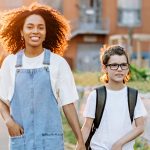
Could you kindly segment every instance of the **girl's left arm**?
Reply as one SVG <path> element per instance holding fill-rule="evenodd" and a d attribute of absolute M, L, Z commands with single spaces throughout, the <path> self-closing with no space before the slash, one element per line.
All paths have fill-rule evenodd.
<path fill-rule="evenodd" d="M 128 133 L 117 141 L 117 142 L 114 143 L 111 150 L 122 150 L 122 147 L 129 142 L 133 140 L 143 133 L 144 131 L 144 124 L 145 120 L 144 117 L 139 117 L 135 119 L 135 128 Z"/>
<path fill-rule="evenodd" d="M 77 150 L 86 150 L 85 147 L 85 146 L 82 135 L 80 127 L 78 118 L 77 113 L 75 107 L 73 103 L 65 105 L 64 104 L 63 109 L 64 113 L 68 121 L 68 122 L 72 129 L 76 137 L 78 143 L 76 149 Z"/>

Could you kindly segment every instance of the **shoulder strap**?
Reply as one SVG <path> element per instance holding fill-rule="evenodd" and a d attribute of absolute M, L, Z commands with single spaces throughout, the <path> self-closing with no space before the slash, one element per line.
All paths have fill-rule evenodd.
<path fill-rule="evenodd" d="M 104 109 L 106 102 L 107 93 L 106 92 L 106 87 L 104 86 L 100 86 L 102 87 L 96 88 L 96 108 L 95 115 L 94 124 L 95 128 L 98 128 L 101 121 L 104 110 Z"/>
<path fill-rule="evenodd" d="M 128 98 L 128 103 L 129 111 L 131 122 L 132 123 L 133 122 L 134 112 L 137 101 L 137 99 L 138 91 L 135 89 L 129 87 L 127 88 Z"/>

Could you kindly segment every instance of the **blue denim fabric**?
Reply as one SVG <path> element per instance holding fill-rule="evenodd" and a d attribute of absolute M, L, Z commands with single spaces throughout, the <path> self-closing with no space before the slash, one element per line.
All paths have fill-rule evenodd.
<path fill-rule="evenodd" d="M 23 51 L 20 51 L 17 55 L 17 61 L 16 65 L 17 69 L 16 71 L 15 86 L 14 94 L 12 99 L 10 103 L 11 110 L 11 114 L 15 121 L 22 126 L 24 130 L 24 135 L 17 137 L 10 137 L 10 150 L 64 150 L 63 132 L 62 127 L 61 117 L 58 105 L 52 90 L 50 75 L 49 65 L 50 59 L 50 51 L 45 49 L 44 54 L 44 59 L 43 64 L 47 65 L 41 68 L 31 69 L 21 69 L 22 63 L 22 57 Z"/>

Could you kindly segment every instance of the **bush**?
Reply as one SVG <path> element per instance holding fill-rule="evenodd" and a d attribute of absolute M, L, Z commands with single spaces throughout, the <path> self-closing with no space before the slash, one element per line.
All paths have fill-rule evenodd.
<path fill-rule="evenodd" d="M 148 69 L 144 68 L 139 68 L 134 65 L 131 64 L 130 67 L 131 75 L 131 79 L 132 81 L 139 80 L 150 80 L 150 71 Z"/>
<path fill-rule="evenodd" d="M 141 138 L 137 138 L 135 142 L 134 149 L 135 150 L 150 150 L 150 146 L 146 140 Z"/>

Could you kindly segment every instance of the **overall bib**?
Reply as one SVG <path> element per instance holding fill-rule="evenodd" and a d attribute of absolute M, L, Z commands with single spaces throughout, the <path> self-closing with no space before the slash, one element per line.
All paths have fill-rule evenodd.
<path fill-rule="evenodd" d="M 64 150 L 63 132 L 62 127 L 61 117 L 58 104 L 52 90 L 50 74 L 49 66 L 50 64 L 50 58 L 51 52 L 45 49 L 44 54 L 44 62 L 43 60 L 44 67 L 40 68 L 32 69 L 22 69 L 22 61 L 23 51 L 18 52 L 17 55 L 16 70 L 15 85 L 14 94 L 10 103 L 10 107 L 11 115 L 16 122 L 23 127 L 24 131 L 24 135 L 15 137 L 10 137 L 10 150 Z"/>

